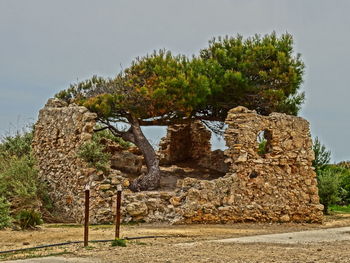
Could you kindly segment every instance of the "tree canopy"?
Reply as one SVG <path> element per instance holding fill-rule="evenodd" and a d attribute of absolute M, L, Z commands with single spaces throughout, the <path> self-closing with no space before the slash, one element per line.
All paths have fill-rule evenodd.
<path fill-rule="evenodd" d="M 302 81 L 304 66 L 299 54 L 293 55 L 293 40 L 291 35 L 285 34 L 278 38 L 275 33 L 262 37 L 255 35 L 254 37 L 244 40 L 242 36 L 218 38 L 209 42 L 209 47 L 200 51 L 200 58 L 206 63 L 207 75 L 212 81 L 211 90 L 211 95 L 208 100 L 207 107 L 209 112 L 224 119 L 228 110 L 239 105 L 254 109 L 261 114 L 268 114 L 275 111 L 296 115 L 305 95 L 297 93 Z"/>
<path fill-rule="evenodd" d="M 90 79 L 73 85 L 68 89 L 59 93 L 57 97 L 69 102 L 73 102 L 86 106 L 89 110 L 97 113 L 100 122 L 112 131 L 115 135 L 134 143 L 143 151 L 145 157 L 151 149 L 143 150 L 139 140 L 143 135 L 139 127 L 147 125 L 167 125 L 186 122 L 196 119 L 204 121 L 216 121 L 223 122 L 229 109 L 240 105 L 256 110 L 261 114 L 268 114 L 273 111 L 283 112 L 296 115 L 304 98 L 303 93 L 298 93 L 302 79 L 304 66 L 299 54 L 293 54 L 293 40 L 291 35 L 285 34 L 280 37 L 273 33 L 262 37 L 258 35 L 244 40 L 242 36 L 221 38 L 210 40 L 208 48 L 201 50 L 198 56 L 187 57 L 183 55 L 172 55 L 170 51 L 161 50 L 134 60 L 130 66 L 114 78 L 108 79 L 94 76 Z M 126 131 L 117 129 L 116 122 L 124 122 L 130 124 L 130 129 Z M 149 165 L 157 159 L 155 155 Z"/>
<path fill-rule="evenodd" d="M 189 58 L 183 55 L 173 56 L 170 51 L 161 50 L 137 59 L 133 61 L 131 66 L 119 74 L 113 79 L 105 79 L 94 76 L 90 79 L 74 85 L 69 89 L 59 93 L 58 97 L 72 100 L 84 105 L 104 118 L 120 116 L 123 120 L 126 111 L 143 121 L 142 125 L 166 124 L 178 119 L 196 118 L 223 121 L 228 110 L 239 105 L 254 109 L 263 114 L 268 114 L 275 111 L 296 115 L 303 101 L 304 94 L 298 92 L 302 79 L 304 67 L 299 54 L 293 55 L 293 40 L 291 35 L 285 34 L 278 38 L 275 33 L 261 37 L 257 35 L 244 41 L 243 36 L 218 38 L 209 42 L 209 47 L 200 51 L 200 56 Z M 153 122 L 146 119 L 153 119 Z"/>

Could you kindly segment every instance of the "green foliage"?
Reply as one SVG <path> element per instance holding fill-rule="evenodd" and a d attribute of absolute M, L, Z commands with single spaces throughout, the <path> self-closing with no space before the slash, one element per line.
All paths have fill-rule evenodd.
<path fill-rule="evenodd" d="M 339 201 L 339 195 L 338 191 L 339 187 L 339 180 L 338 176 L 328 169 L 324 169 L 326 170 L 320 170 L 318 176 L 317 175 L 319 193 L 320 201 L 324 206 L 324 213 L 328 215 L 328 209 L 330 205 L 335 204 Z"/>
<path fill-rule="evenodd" d="M 318 185 L 320 201 L 324 206 L 324 213 L 328 214 L 328 210 L 329 206 L 337 203 L 342 200 L 342 196 L 347 194 L 342 190 L 341 183 L 342 179 L 341 178 L 343 170 L 342 168 L 335 165 L 328 165 L 331 158 L 331 152 L 327 150 L 325 146 L 321 143 L 317 136 L 313 142 L 313 150 L 315 155 L 315 159 L 313 163 L 317 176 Z"/>
<path fill-rule="evenodd" d="M 126 241 L 125 239 L 121 239 L 115 238 L 117 239 L 113 240 L 111 246 L 115 246 L 126 247 Z"/>
<path fill-rule="evenodd" d="M 258 147 L 258 154 L 262 156 L 266 154 L 267 152 L 267 146 L 268 142 L 266 137 L 268 132 L 269 131 L 265 130 L 259 132 L 257 137 Z"/>
<path fill-rule="evenodd" d="M 267 153 L 267 141 L 268 140 L 264 139 L 259 143 L 258 148 L 258 153 L 259 155 L 263 155 Z"/>
<path fill-rule="evenodd" d="M 12 219 L 10 215 L 10 205 L 6 200 L 4 197 L 0 197 L 0 229 L 2 229 L 11 225 Z"/>
<path fill-rule="evenodd" d="M 319 137 L 316 137 L 313 142 L 313 150 L 315 155 L 315 159 L 313 162 L 313 167 L 315 168 L 316 172 L 319 170 L 323 169 L 330 161 L 331 157 L 331 153 L 330 151 L 326 149 L 325 145 L 322 144 L 318 138 Z"/>
<path fill-rule="evenodd" d="M 338 193 L 340 200 L 336 203 L 342 205 L 346 205 L 350 204 L 350 169 L 346 168 L 341 165 L 328 165 L 323 169 L 326 169 L 332 173 L 337 176 L 339 182 Z"/>
<path fill-rule="evenodd" d="M 87 162 L 89 166 L 101 171 L 105 172 L 108 170 L 108 166 L 110 158 L 110 154 L 105 152 L 104 151 L 104 146 L 94 140 L 90 141 L 92 142 L 87 142 L 82 145 L 81 146 L 78 153 L 78 156 L 86 162 Z"/>
<path fill-rule="evenodd" d="M 152 118 L 157 116 L 163 119 L 179 119 L 190 116 L 194 110 L 201 104 L 205 103 L 206 98 L 210 92 L 208 78 L 202 73 L 204 64 L 198 59 L 189 60 L 184 56 L 173 56 L 170 51 L 161 50 L 145 57 L 137 58 L 132 65 L 114 79 L 109 79 L 105 80 L 95 76 L 88 80 L 71 86 L 68 90 L 63 91 L 56 95 L 58 98 L 76 102 L 87 107 L 91 111 L 95 112 L 103 119 L 110 118 L 114 118 L 114 120 L 125 121 L 130 114 L 135 117 L 141 119 L 145 119 Z"/>
<path fill-rule="evenodd" d="M 201 60 L 194 58 L 190 60 L 184 56 L 173 56 L 170 51 L 161 50 L 145 57 L 138 58 L 133 62 L 131 67 L 125 70 L 125 82 L 127 89 L 132 90 L 133 104 L 135 115 L 144 118 L 151 118 L 157 116 L 162 116 L 169 113 L 174 114 L 178 118 L 190 116 L 195 109 L 206 101 L 206 97 L 210 94 L 209 79 L 204 73 L 204 65 Z"/>
<path fill-rule="evenodd" d="M 56 96 L 69 102 L 73 101 L 85 106 L 90 110 L 97 113 L 100 119 L 116 122 L 129 122 L 133 118 L 137 118 L 141 125 L 156 125 L 195 118 L 223 121 L 226 117 L 228 110 L 239 105 L 254 109 L 263 114 L 267 114 L 274 111 L 296 114 L 303 100 L 303 94 L 297 94 L 302 80 L 304 65 L 300 59 L 300 55 L 293 55 L 293 40 L 291 35 L 285 34 L 279 37 L 274 33 L 262 37 L 258 35 L 244 40 L 242 36 L 215 39 L 209 42 L 209 47 L 200 51 L 200 55 L 189 58 L 181 55 L 177 56 L 172 55 L 170 51 L 161 50 L 135 60 L 130 67 L 113 79 L 105 79 L 95 76 L 88 80 L 73 85 L 68 89 L 59 93 Z"/>
<path fill-rule="evenodd" d="M 316 136 L 313 143 L 313 148 L 315 155 L 315 160 L 313 161 L 313 165 L 317 174 L 320 201 L 325 207 L 325 213 L 328 213 L 328 207 L 331 205 L 350 205 L 350 170 L 347 162 L 342 162 L 337 165 L 333 164 L 329 164 L 331 157 L 331 152 L 327 150 L 325 146 L 324 146 Z"/>
<path fill-rule="evenodd" d="M 33 134 L 32 130 L 24 133 L 17 132 L 14 136 L 6 136 L 0 145 L 0 195 L 10 201 L 11 205 L 11 215 L 16 216 L 20 210 L 31 209 L 38 209 L 43 204 L 45 208 L 51 208 L 51 201 L 48 195 L 46 185 L 39 180 L 38 173 L 35 160 L 31 153 L 31 145 Z"/>
<path fill-rule="evenodd" d="M 350 213 L 350 205 L 345 206 L 335 205 L 331 205 L 329 208 L 329 210 L 333 212 L 344 213 Z"/>
<path fill-rule="evenodd" d="M 42 188 L 38 179 L 38 172 L 35 166 L 35 162 L 31 155 L 28 156 L 7 158 L 7 159 L 2 161 L 0 165 L 0 195 L 6 197 L 14 206 L 27 207 L 36 206 L 39 201 L 38 196 L 39 188 Z"/>
<path fill-rule="evenodd" d="M 124 148 L 125 149 L 127 149 L 133 145 L 131 143 L 124 140 L 120 137 L 117 137 L 112 134 L 110 130 L 106 129 L 94 133 L 93 136 L 93 141 L 94 141 L 100 144 L 101 140 L 106 139 L 110 140 L 118 144 Z M 102 128 L 99 124 L 96 128 L 97 129 Z"/>
<path fill-rule="evenodd" d="M 13 136 L 8 135 L 2 138 L 0 146 L 0 156 L 5 157 L 10 156 L 14 156 L 21 157 L 27 155 L 31 152 L 31 146 L 33 135 L 33 131 L 29 131 L 29 132 L 22 133 L 18 132 Z"/>
<path fill-rule="evenodd" d="M 35 228 L 38 225 L 42 224 L 43 222 L 42 218 L 40 213 L 34 210 L 24 210 L 20 211 L 17 217 L 17 221 L 21 229 Z"/>
<path fill-rule="evenodd" d="M 262 114 L 267 114 L 273 111 L 282 112 L 296 115 L 304 98 L 303 92 L 298 94 L 298 90 L 302 82 L 302 77 L 304 70 L 304 65 L 300 58 L 300 54 L 294 55 L 293 50 L 293 37 L 289 34 L 285 34 L 278 38 L 275 33 L 261 37 L 258 35 L 244 40 L 242 36 L 221 38 L 210 40 L 208 48 L 201 50 L 200 56 L 206 64 L 207 75 L 211 81 L 211 95 L 208 100 L 209 109 L 218 115 L 224 118 L 228 110 L 239 105 L 247 107 L 251 109 L 255 109 Z"/>

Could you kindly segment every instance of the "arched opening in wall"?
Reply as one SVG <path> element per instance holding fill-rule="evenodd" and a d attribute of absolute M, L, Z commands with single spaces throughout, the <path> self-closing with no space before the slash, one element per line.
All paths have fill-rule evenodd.
<path fill-rule="evenodd" d="M 257 145 L 258 143 L 257 151 L 260 156 L 264 157 L 265 155 L 266 154 L 270 152 L 271 148 L 271 146 L 272 132 L 266 129 L 261 131 L 260 131 L 257 136 Z"/>

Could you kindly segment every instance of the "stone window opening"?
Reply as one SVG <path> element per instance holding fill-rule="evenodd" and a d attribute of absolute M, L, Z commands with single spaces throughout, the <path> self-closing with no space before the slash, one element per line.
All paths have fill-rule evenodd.
<path fill-rule="evenodd" d="M 265 155 L 271 151 L 271 142 L 272 134 L 270 130 L 265 129 L 265 130 L 260 131 L 257 136 L 257 142 L 258 146 L 257 149 L 258 153 L 261 157 L 265 157 Z"/>

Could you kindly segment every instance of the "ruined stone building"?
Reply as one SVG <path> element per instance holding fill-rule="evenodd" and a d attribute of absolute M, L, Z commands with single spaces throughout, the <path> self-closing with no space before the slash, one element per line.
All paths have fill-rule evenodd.
<path fill-rule="evenodd" d="M 319 202 L 316 175 L 311 165 L 314 158 L 308 122 L 302 118 L 278 113 L 273 113 L 268 116 L 262 116 L 243 107 L 238 107 L 229 111 L 226 121 L 228 126 L 225 132 L 226 150 L 211 151 L 210 140 L 211 133 L 198 121 L 189 125 L 177 125 L 168 128 L 167 136 L 160 143 L 159 157 L 164 167 L 164 177 L 166 182 L 166 171 L 171 171 L 175 180 L 171 186 L 159 190 L 134 193 L 127 189 L 131 180 L 142 172 L 142 157 L 138 155 L 136 150 L 125 150 L 114 147 L 110 171 L 106 174 L 89 167 L 76 156 L 80 146 L 91 139 L 97 116 L 83 107 L 75 105 L 68 105 L 56 99 L 50 99 L 40 112 L 38 121 L 35 126 L 34 150 L 39 166 L 41 179 L 49 183 L 51 197 L 56 210 L 65 221 L 82 222 L 85 184 L 89 184 L 91 188 L 91 219 L 93 223 L 112 222 L 117 184 L 124 187 L 122 211 L 124 221 L 143 221 L 147 222 L 162 221 L 174 223 L 211 223 L 247 221 L 296 222 L 321 222 L 323 206 Z M 187 176 L 186 171 L 170 165 L 188 161 L 207 171 L 214 171 L 215 176 Z M 258 137 L 266 138 L 266 144 L 263 150 L 259 150 Z"/>

